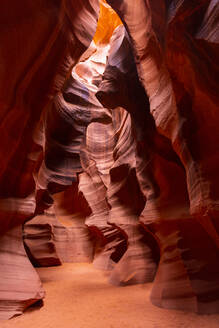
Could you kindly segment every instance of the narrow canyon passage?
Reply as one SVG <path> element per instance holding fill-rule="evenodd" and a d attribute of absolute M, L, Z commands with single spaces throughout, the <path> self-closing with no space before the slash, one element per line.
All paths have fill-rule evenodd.
<path fill-rule="evenodd" d="M 119 287 L 109 285 L 105 275 L 90 264 L 86 264 L 82 263 L 78 264 L 66 263 L 59 267 L 41 268 L 37 269 L 46 291 L 46 297 L 44 301 L 44 306 L 39 309 L 37 306 L 29 309 L 21 316 L 14 318 L 9 321 L 2 321 L 0 327 L 3 328 L 218 328 L 219 314 L 213 315 L 199 315 L 191 313 L 173 310 L 162 309 L 152 305 L 149 299 L 152 284 L 142 284 L 133 286 Z"/>
<path fill-rule="evenodd" d="M 0 327 L 27 328 L 78 328 L 82 327 L 125 328 L 219 328 L 219 320 L 219 99 L 217 78 L 219 53 L 219 2 L 214 0 L 11 0 L 3 0 L 0 5 L 0 115 L 0 318 Z"/>

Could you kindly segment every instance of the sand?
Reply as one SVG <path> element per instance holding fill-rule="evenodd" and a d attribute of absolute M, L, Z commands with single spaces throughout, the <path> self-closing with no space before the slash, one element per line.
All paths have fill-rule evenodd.
<path fill-rule="evenodd" d="M 152 284 L 148 284 L 123 287 L 118 287 L 112 286 L 107 283 L 107 276 L 93 268 L 92 264 L 74 264 L 65 264 L 59 267 L 41 268 L 37 269 L 42 280 L 46 292 L 46 296 L 43 307 L 27 310 L 24 315 L 12 319 L 8 321 L 0 321 L 0 328 L 165 328 L 219 328 L 219 315 L 197 315 L 193 313 L 185 313 L 180 311 L 160 309 L 152 305 L 149 300 L 149 297 Z"/>

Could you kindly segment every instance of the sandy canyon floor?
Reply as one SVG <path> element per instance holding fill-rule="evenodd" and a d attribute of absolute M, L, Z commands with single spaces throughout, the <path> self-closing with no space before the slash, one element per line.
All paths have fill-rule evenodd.
<path fill-rule="evenodd" d="M 185 313 L 180 311 L 160 309 L 154 306 L 150 303 L 149 297 L 152 284 L 139 285 L 124 287 L 117 287 L 109 285 L 107 281 L 107 277 L 101 272 L 93 268 L 92 264 L 69 264 L 65 264 L 59 267 L 41 268 L 37 269 L 46 291 L 46 296 L 43 307 L 34 307 L 26 311 L 24 315 L 12 319 L 8 321 L 0 321 L 0 328 L 219 328 L 219 315 L 197 315 L 193 313 Z"/>

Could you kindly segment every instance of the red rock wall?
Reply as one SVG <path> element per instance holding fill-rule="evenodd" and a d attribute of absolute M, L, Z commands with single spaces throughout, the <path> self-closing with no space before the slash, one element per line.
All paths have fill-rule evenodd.
<path fill-rule="evenodd" d="M 7 203 L 2 200 L 0 213 L 1 217 L 1 232 L 18 223 L 22 223 L 25 218 L 34 213 L 34 195 L 26 208 L 20 211 L 20 204 L 16 203 L 34 192 L 34 182 L 32 173 L 36 164 L 38 147 L 33 144 L 32 134 L 40 117 L 56 91 L 62 87 L 70 68 L 74 64 L 89 45 L 95 32 L 98 15 L 98 1 L 78 1 L 76 7 L 73 1 L 50 2 L 50 1 L 32 3 L 24 0 L 18 4 L 15 0 L 9 4 L 6 0 L 1 3 L 1 60 L 0 91 L 1 115 L 0 119 L 1 139 L 1 167 L 0 172 L 1 198 L 13 198 L 13 210 L 7 207 Z M 89 20 L 86 19 L 91 12 Z"/>
<path fill-rule="evenodd" d="M 42 160 L 42 140 L 38 140 L 39 133 L 35 133 L 35 141 L 33 141 L 33 135 L 41 116 L 42 112 L 46 113 L 55 94 L 60 91 L 72 67 L 90 44 L 96 29 L 99 7 L 98 0 L 86 1 L 39 1 L 35 2 L 24 0 L 19 2 L 15 1 L 1 1 L 0 19 L 1 23 L 0 40 L 0 58 L 1 63 L 0 76 L 0 132 L 1 136 L 0 145 L 1 162 L 0 167 L 0 215 L 1 229 L 0 247 L 1 268 L 4 268 L 4 272 L 1 276 L 0 296 L 1 304 L 1 318 L 8 318 L 23 311 L 28 305 L 44 297 L 44 293 L 38 277 L 27 257 L 23 247 L 21 231 L 21 224 L 27 219 L 32 217 L 45 204 L 36 207 L 35 194 L 35 185 L 33 173 L 37 171 Z M 16 272 L 14 264 L 20 262 L 17 273 L 20 279 L 10 272 Z M 42 193 L 37 195 L 37 201 L 42 198 Z"/>
<path fill-rule="evenodd" d="M 72 183 L 76 185 L 79 177 L 79 187 L 90 208 L 91 214 L 76 206 L 71 207 L 67 200 L 67 216 L 78 230 L 75 244 L 85 246 L 83 254 L 92 259 L 86 250 L 89 242 L 86 223 L 92 231 L 94 246 L 94 262 L 99 268 L 110 270 L 110 282 L 116 284 L 140 283 L 152 280 L 156 270 L 153 252 L 155 245 L 150 243 L 150 235 L 157 240 L 160 250 L 160 260 L 151 295 L 152 302 L 158 306 L 207 313 L 217 312 L 219 307 L 218 202 L 219 197 L 217 168 L 219 160 L 218 105 L 217 84 L 218 28 L 217 23 L 219 7 L 217 2 L 209 0 L 193 1 L 107 0 L 119 16 L 126 29 L 120 26 L 112 36 L 107 63 L 101 60 L 105 55 L 103 45 L 107 45 L 113 30 L 120 22 L 117 16 L 110 28 L 100 20 L 94 40 L 101 49 L 92 44 L 78 64 L 79 58 L 88 47 L 95 33 L 99 7 L 97 1 L 69 1 L 42 2 L 2 3 L 0 17 L 3 27 L 0 32 L 1 46 L 0 93 L 1 112 L 0 117 L 0 150 L 1 154 L 0 175 L 0 216 L 1 224 L 0 255 L 1 267 L 5 267 L 0 286 L 1 317 L 10 317 L 23 311 L 27 306 L 43 297 L 42 287 L 25 253 L 22 242 L 20 225 L 27 219 L 41 213 L 55 201 L 57 215 L 66 205 L 62 197 L 69 197 Z M 32 254 L 39 259 L 39 249 L 43 248 L 49 259 L 56 257 L 58 262 L 73 239 L 70 235 L 63 241 L 64 232 L 57 228 L 57 240 L 51 240 L 52 223 L 46 234 L 52 246 L 49 251 L 43 244 L 33 245 Z M 10 281 L 5 278 L 13 269 L 13 260 L 7 261 L 12 253 L 16 262 L 23 263 L 22 281 L 12 276 Z M 104 1 L 101 13 L 108 12 Z M 73 197 L 74 204 L 80 202 L 78 197 Z M 34 219 L 28 226 L 33 231 Z M 145 240 L 140 225 L 145 229 Z"/>
<path fill-rule="evenodd" d="M 155 124 L 156 132 L 148 135 L 152 142 L 152 148 L 144 137 L 137 150 L 137 170 L 141 187 L 147 199 L 145 207 L 141 215 L 143 224 L 154 233 L 160 243 L 161 257 L 151 296 L 152 302 L 158 306 L 210 313 L 216 311 L 218 306 L 218 231 L 217 227 L 218 205 L 217 174 L 215 169 L 218 164 L 218 119 L 216 112 L 218 101 L 215 92 L 215 58 L 219 54 L 214 22 L 218 14 L 218 7 L 214 1 L 201 1 L 197 3 L 189 1 L 180 1 L 164 3 L 145 1 L 132 2 L 128 1 L 107 1 L 116 10 L 127 29 L 130 38 L 140 80 L 149 96 L 151 114 Z M 164 28 L 159 28 L 159 21 Z M 186 298 L 187 302 L 182 301 Z"/>

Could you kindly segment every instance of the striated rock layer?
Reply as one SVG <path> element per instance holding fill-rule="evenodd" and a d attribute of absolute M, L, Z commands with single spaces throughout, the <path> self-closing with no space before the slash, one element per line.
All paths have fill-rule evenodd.
<path fill-rule="evenodd" d="M 93 258 L 94 249 L 93 244 L 92 235 L 89 230 L 85 223 L 86 216 L 90 214 L 90 209 L 86 201 L 83 196 L 79 191 L 78 187 L 78 183 L 73 183 L 72 186 L 65 190 L 64 192 L 54 195 L 54 213 L 56 218 L 54 225 L 54 239 L 56 246 L 58 254 L 62 262 L 92 262 Z"/>
<path fill-rule="evenodd" d="M 42 215 L 37 216 L 24 225 L 24 244 L 29 258 L 34 266 L 39 267 L 55 266 L 60 265 L 63 263 L 81 263 L 79 262 L 87 263 L 92 261 L 93 255 L 93 246 L 88 228 L 84 224 L 85 217 L 83 220 L 79 215 L 63 216 L 62 215 L 61 220 L 57 218 L 54 212 L 50 210 L 49 212 L 47 211 Z"/>
<path fill-rule="evenodd" d="M 126 0 L 118 2 L 108 1 L 117 12 L 126 27 L 131 42 L 140 80 L 149 96 L 151 117 L 145 117 L 145 123 L 155 124 L 156 130 L 147 127 L 147 133 L 137 149 L 137 170 L 141 189 L 147 199 L 145 207 L 141 215 L 144 226 L 155 234 L 160 244 L 161 258 L 151 297 L 152 303 L 164 307 L 195 311 L 201 313 L 209 313 L 218 311 L 219 299 L 218 233 L 216 220 L 218 215 L 218 186 L 216 169 L 219 151 L 217 144 L 219 135 L 216 127 L 219 117 L 216 113 L 218 100 L 214 92 L 215 74 L 209 74 L 216 69 L 213 56 L 218 54 L 217 36 L 214 23 L 218 12 L 218 5 L 213 1 L 202 1 L 199 5 L 189 1 L 161 2 L 143 1 L 133 2 Z M 124 102 L 123 92 L 117 91 L 119 101 L 129 110 L 129 101 Z M 133 120 L 138 110 L 137 105 L 134 109 Z M 137 131 L 142 126 L 137 123 Z M 151 143 L 145 138 L 147 134 Z"/>
<path fill-rule="evenodd" d="M 52 266 L 61 265 L 60 259 L 57 253 L 56 246 L 54 240 L 54 230 L 53 226 L 45 215 L 39 215 L 34 218 L 28 223 L 24 224 L 24 231 L 23 236 L 25 249 L 32 264 L 37 267 L 46 266 Z"/>
<path fill-rule="evenodd" d="M 0 280 L 0 319 L 7 319 L 20 314 L 28 307 L 32 304 L 41 300 L 45 295 L 39 276 L 28 259 L 22 241 L 22 229 L 21 226 L 12 229 L 0 239 Z"/>
<path fill-rule="evenodd" d="M 34 193 L 34 182 L 32 174 L 37 161 L 39 149 L 33 143 L 32 134 L 43 110 L 47 112 L 46 108 L 55 93 L 61 89 L 69 71 L 89 45 L 95 32 L 99 9 L 98 0 L 85 1 L 79 0 L 76 7 L 72 1 L 50 2 L 37 3 L 31 4 L 27 1 L 17 4 L 16 0 L 9 4 L 5 1 L 1 4 L 1 21 L 2 25 L 1 34 L 1 64 L 0 85 L 1 121 L 0 125 L 2 138 L 0 147 L 2 160 L 0 172 L 1 194 L 1 234 L 13 225 L 24 222 L 25 218 L 34 212 L 34 205 L 22 211 L 14 205 L 13 211 L 7 207 L 7 199 L 13 199 L 14 203 Z"/>
<path fill-rule="evenodd" d="M 0 218 L 1 222 L 0 239 L 0 317 L 7 318 L 19 314 L 29 305 L 43 298 L 44 294 L 38 278 L 25 253 L 22 241 L 21 225 L 27 220 L 36 217 L 26 224 L 24 230 L 25 243 L 32 261 L 42 265 L 83 258 L 91 261 L 94 252 L 94 263 L 98 268 L 110 270 L 109 279 L 113 284 L 121 285 L 151 281 L 156 274 L 151 296 L 153 304 L 163 307 L 206 313 L 218 312 L 219 306 L 219 238 L 218 234 L 219 182 L 217 169 L 219 164 L 218 99 L 216 79 L 218 69 L 215 59 L 218 55 L 218 2 L 213 0 L 168 0 L 164 1 L 140 0 L 107 0 L 118 15 L 102 0 L 97 32 L 90 47 L 96 28 L 100 2 L 96 0 L 82 1 L 47 1 L 32 3 L 24 0 L 18 3 L 2 1 L 0 15 L 1 24 L 0 115 L 0 156 Z M 58 210 L 66 205 L 63 198 L 75 193 L 77 182 L 90 208 L 86 213 L 75 205 L 81 202 L 78 196 L 72 198 L 73 207 L 69 207 L 64 219 Z M 157 273 L 149 236 L 154 236 L 160 247 L 160 261 Z M 55 212 L 64 224 L 60 226 L 53 214 L 44 216 L 48 222 L 42 222 L 44 210 L 55 202 Z M 86 223 L 92 232 L 94 248 L 91 242 Z M 140 228 L 140 222 L 145 231 L 146 241 Z M 114 33 L 108 45 L 113 30 L 117 27 Z"/>
<path fill-rule="evenodd" d="M 37 180 L 37 172 L 43 159 L 42 146 L 47 154 L 46 140 L 41 137 L 46 133 L 39 133 L 37 125 L 42 114 L 42 122 L 51 112 L 51 108 L 59 106 L 57 100 L 53 104 L 53 96 L 58 93 L 55 99 L 59 99 L 59 93 L 72 68 L 91 42 L 96 29 L 100 3 L 96 0 L 87 1 L 79 0 L 76 5 L 74 1 L 38 1 L 33 3 L 24 0 L 20 2 L 13 1 L 9 4 L 6 0 L 1 3 L 0 17 L 1 25 L 0 37 L 1 41 L 0 59 L 1 63 L 0 78 L 0 131 L 1 135 L 0 146 L 0 194 L 0 220 L 1 224 L 0 233 L 0 245 L 7 245 L 1 248 L 2 253 L 0 265 L 3 271 L 0 290 L 1 316 L 8 318 L 23 311 L 30 304 L 43 298 L 43 292 L 38 278 L 27 257 L 23 247 L 20 255 L 16 253 L 16 241 L 21 249 L 23 235 L 19 232 L 11 243 L 7 236 L 15 236 L 17 231 L 21 231 L 21 226 L 26 220 L 42 212 L 45 207 L 51 204 L 51 198 L 50 193 L 55 189 L 42 190 L 38 182 L 35 199 L 35 184 L 33 172 Z M 17 275 L 12 274 L 16 271 L 14 265 L 19 261 Z M 54 121 L 49 124 L 54 126 Z"/>
<path fill-rule="evenodd" d="M 134 283 L 141 283 L 152 280 L 156 269 L 151 250 L 144 242 L 139 227 L 139 215 L 143 206 L 144 200 L 139 188 L 136 176 L 135 142 L 132 130 L 130 115 L 122 108 L 116 108 L 112 113 L 111 122 L 105 126 L 101 123 L 91 123 L 87 128 L 85 146 L 81 153 L 81 160 L 84 171 L 79 177 L 80 182 L 79 187 L 84 194 L 92 211 L 91 216 L 85 221 L 88 225 L 95 228 L 98 233 L 102 235 L 104 242 L 104 249 L 95 257 L 94 264 L 98 267 L 104 269 L 112 270 L 109 281 L 117 285 L 122 285 Z M 84 72 L 94 66 L 94 56 L 84 64 Z M 112 93 L 108 96 L 111 102 L 116 99 L 116 95 Z M 108 57 L 108 61 L 111 59 L 112 43 L 111 41 Z M 88 77 L 95 83 L 97 79 L 95 74 Z M 99 89 L 95 87 L 98 95 L 102 84 L 98 83 Z M 117 34 L 113 34 L 112 38 L 116 39 Z M 127 251 L 124 247 L 127 241 Z M 119 32 L 122 28 L 123 27 L 118 27 Z M 101 97 L 97 98 L 102 101 Z M 99 73 L 101 76 L 101 69 Z"/>

